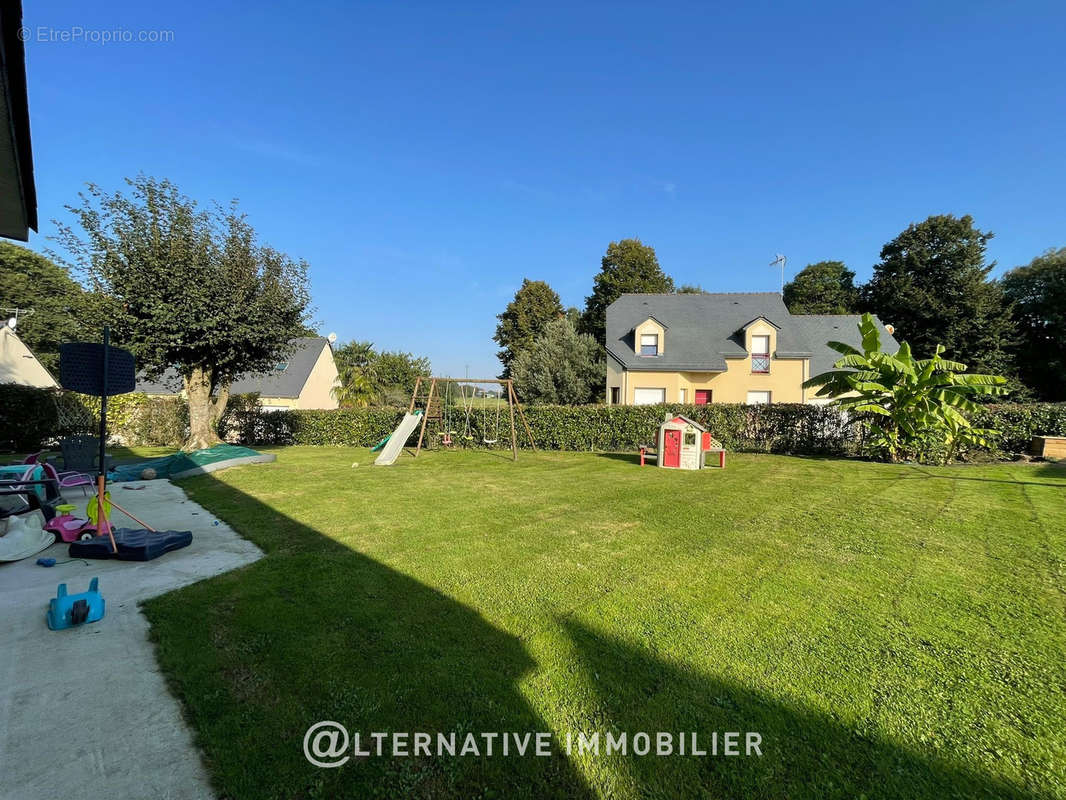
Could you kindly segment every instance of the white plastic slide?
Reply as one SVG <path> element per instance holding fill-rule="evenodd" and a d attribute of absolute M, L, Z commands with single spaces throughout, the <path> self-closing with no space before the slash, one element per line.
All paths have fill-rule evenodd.
<path fill-rule="evenodd" d="M 405 415 L 374 462 L 378 466 L 392 465 L 402 450 L 408 439 L 422 418 L 421 412 Z"/>

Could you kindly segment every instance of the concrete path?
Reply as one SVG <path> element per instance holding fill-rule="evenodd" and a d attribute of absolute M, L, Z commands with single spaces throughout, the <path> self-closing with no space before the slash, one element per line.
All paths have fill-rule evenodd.
<path fill-rule="evenodd" d="M 193 544 L 149 562 L 81 561 L 44 568 L 34 564 L 39 556 L 68 560 L 67 545 L 62 543 L 24 561 L 0 564 L 0 798 L 14 800 L 61 797 L 178 799 L 214 797 L 205 771 L 176 699 L 169 693 L 148 639 L 148 624 L 136 605 L 140 601 L 250 563 L 263 556 L 261 551 L 186 497 L 183 490 L 164 480 L 112 485 L 112 498 L 157 529 L 192 530 Z M 85 591 L 92 576 L 98 576 L 107 611 L 102 621 L 63 631 L 48 631 L 45 621 L 47 606 L 59 583 L 66 582 L 70 593 Z M 69 499 L 84 510 L 85 500 L 76 491 Z M 144 490 L 128 491 L 122 485 L 146 486 Z M 116 510 L 115 521 L 123 527 L 127 522 Z"/>

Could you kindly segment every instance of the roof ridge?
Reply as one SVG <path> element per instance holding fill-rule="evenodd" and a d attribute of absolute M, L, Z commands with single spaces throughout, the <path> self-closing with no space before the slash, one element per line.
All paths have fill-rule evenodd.
<path fill-rule="evenodd" d="M 640 292 L 625 292 L 619 297 L 632 296 L 661 296 L 684 297 L 696 297 L 708 295 L 766 295 L 781 296 L 780 292 L 770 291 L 749 291 L 727 292 L 702 291 L 700 292 L 660 292 L 654 293 L 650 292 L 646 293 Z"/>

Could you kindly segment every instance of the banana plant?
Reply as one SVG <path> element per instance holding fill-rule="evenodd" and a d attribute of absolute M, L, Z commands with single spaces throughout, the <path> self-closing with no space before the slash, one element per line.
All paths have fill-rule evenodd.
<path fill-rule="evenodd" d="M 944 462 L 953 459 L 963 447 L 983 446 L 997 433 L 993 430 L 973 428 L 968 416 L 978 409 L 974 396 L 1006 394 L 1005 378 L 993 375 L 967 374 L 966 365 L 943 358 L 944 347 L 938 345 L 932 359 L 915 359 L 907 342 L 902 343 L 895 353 L 883 352 L 878 327 L 870 314 L 864 314 L 858 326 L 862 339 L 862 350 L 837 341 L 827 342 L 829 347 L 841 354 L 833 369 L 811 378 L 804 383 L 805 388 L 817 388 L 816 397 L 832 397 L 832 404 L 868 422 L 872 450 L 892 462 L 905 458 L 924 460 L 937 456 Z"/>

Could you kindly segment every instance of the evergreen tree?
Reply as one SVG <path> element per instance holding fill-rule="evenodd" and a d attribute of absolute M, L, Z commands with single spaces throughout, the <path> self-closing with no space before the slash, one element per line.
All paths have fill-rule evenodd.
<path fill-rule="evenodd" d="M 894 324 L 899 338 L 908 340 L 916 352 L 933 352 L 939 343 L 946 347 L 946 357 L 965 363 L 973 372 L 1015 375 L 1011 354 L 1015 333 L 1010 307 L 998 282 L 987 280 L 994 263 L 985 264 L 986 245 L 993 235 L 977 230 L 970 216 L 937 215 L 912 225 L 883 247 L 871 281 L 863 288 L 862 299 L 865 309 L 878 315 L 884 323 Z"/>
<path fill-rule="evenodd" d="M 499 321 L 493 340 L 503 348 L 497 354 L 503 366 L 502 378 L 510 377 L 512 363 L 519 353 L 529 348 L 549 323 L 564 314 L 559 295 L 544 281 L 532 281 L 524 279 L 522 285 L 504 311 L 497 317 Z"/>
<path fill-rule="evenodd" d="M 1034 259 L 1029 265 L 1013 269 L 1004 275 L 1002 282 L 1006 296 L 1013 304 L 1014 318 L 1019 330 L 1019 339 L 1016 357 L 1021 380 L 1043 399 L 1051 401 L 1066 401 L 1066 247 L 1056 250 L 1052 249 Z"/>

